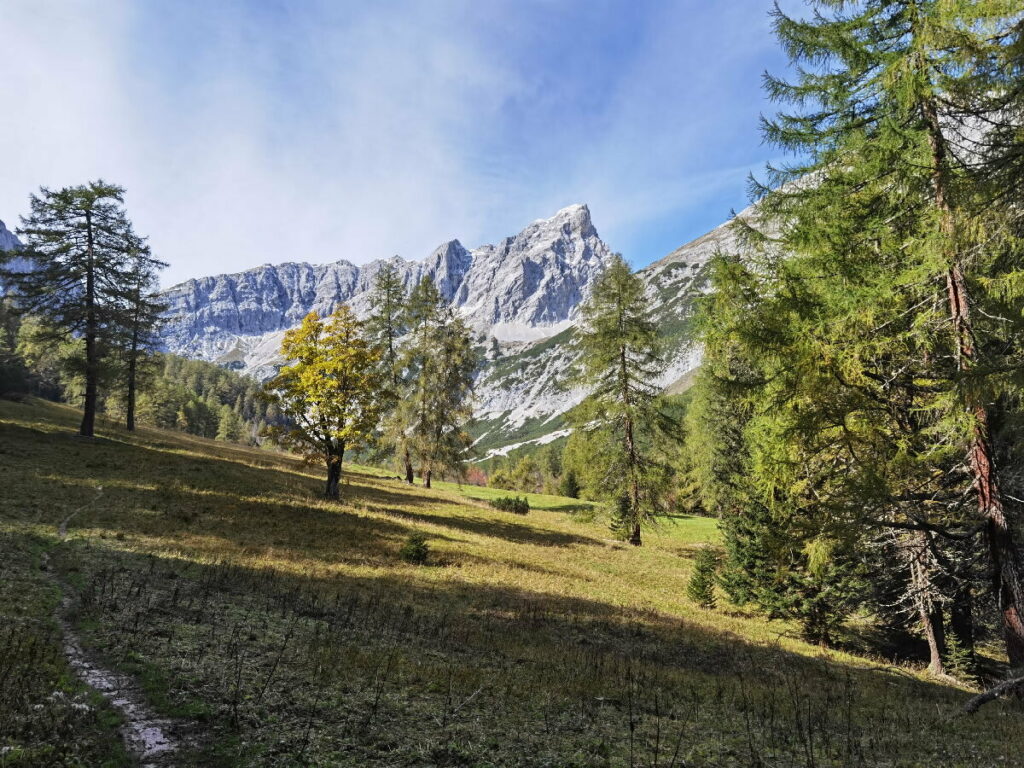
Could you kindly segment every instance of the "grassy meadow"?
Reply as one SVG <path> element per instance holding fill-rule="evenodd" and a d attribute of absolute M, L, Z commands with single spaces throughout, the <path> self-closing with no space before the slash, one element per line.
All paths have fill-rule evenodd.
<path fill-rule="evenodd" d="M 132 434 L 104 421 L 94 443 L 75 437 L 78 412 L 58 404 L 0 402 L 0 766 L 131 766 L 117 731 L 119 714 L 75 679 L 64 658 L 57 615 L 63 594 L 70 599 L 64 615 L 88 651 L 111 668 L 136 676 L 152 708 L 173 720 L 184 745 L 167 764 L 190 766 L 676 766 L 1013 766 L 1024 752 L 1024 712 L 1016 702 L 994 702 L 972 718 L 958 714 L 970 692 L 927 680 L 918 669 L 802 643 L 791 626 L 736 609 L 721 599 L 717 611 L 697 609 L 684 595 L 695 549 L 718 536 L 713 520 L 670 519 L 637 550 L 612 538 L 598 508 L 578 500 L 530 494 L 531 513 L 522 517 L 491 509 L 485 501 L 504 492 L 437 482 L 435 489 L 410 488 L 377 469 L 348 466 L 340 504 L 321 500 L 322 471 L 284 455 L 146 428 Z M 397 553 L 414 531 L 427 535 L 431 557 L 423 567 L 403 562 Z"/>

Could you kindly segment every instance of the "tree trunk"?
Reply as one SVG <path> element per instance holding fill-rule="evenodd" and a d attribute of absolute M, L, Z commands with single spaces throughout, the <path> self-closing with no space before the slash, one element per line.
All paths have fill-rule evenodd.
<path fill-rule="evenodd" d="M 1009 662 L 1016 667 L 1024 664 L 1024 564 L 1013 536 L 1013 526 L 1005 507 L 996 472 L 987 407 L 968 392 L 964 403 L 973 420 L 973 435 L 968 448 L 968 460 L 978 498 L 979 513 L 987 522 L 987 532 L 993 571 L 993 588 L 1003 619 L 1004 638 Z M 950 245 L 949 266 L 946 277 L 947 296 L 957 347 L 959 370 L 966 371 L 974 365 L 976 356 L 966 283 L 955 247 L 955 225 L 946 187 L 947 151 L 935 105 L 926 98 L 921 106 L 928 123 L 933 165 L 932 176 L 935 203 L 940 215 L 940 226 Z"/>
<path fill-rule="evenodd" d="M 642 546 L 641 535 L 641 529 L 639 521 L 634 521 L 629 543 L 634 546 Z"/>
<path fill-rule="evenodd" d="M 135 431 L 136 390 L 136 369 L 137 363 L 134 351 L 129 360 L 126 417 L 126 429 L 129 431 Z"/>
<path fill-rule="evenodd" d="M 330 499 L 340 499 L 340 486 L 342 475 L 342 466 L 344 451 L 344 445 L 335 453 L 329 454 L 327 460 L 327 478 L 325 492 L 325 496 Z"/>
<path fill-rule="evenodd" d="M 640 519 L 640 490 L 637 474 L 639 461 L 636 452 L 633 421 L 631 416 L 626 415 L 624 427 L 628 467 L 630 478 L 630 511 L 632 528 L 629 543 L 634 546 L 642 546 Z M 626 353 L 626 349 L 623 345 L 619 350 L 620 356 L 621 393 L 623 400 L 623 405 L 627 410 L 628 415 L 631 403 L 628 368 Z"/>
<path fill-rule="evenodd" d="M 428 468 L 424 473 L 424 487 L 429 489 L 431 486 L 431 481 L 432 471 Z"/>
<path fill-rule="evenodd" d="M 84 333 L 86 352 L 85 378 L 86 382 L 83 416 L 80 428 L 80 436 L 93 437 L 98 393 L 98 361 L 97 338 L 98 326 L 96 314 L 95 297 L 96 288 L 95 281 L 95 264 L 94 241 L 91 212 L 86 210 L 87 248 L 86 292 L 86 319 Z"/>
<path fill-rule="evenodd" d="M 135 297 L 136 306 L 133 318 L 132 335 L 129 352 L 129 357 L 127 391 L 126 424 L 126 430 L 135 431 L 136 389 L 137 368 L 139 337 L 139 304 L 142 299 L 137 290 Z"/>
<path fill-rule="evenodd" d="M 942 612 L 938 606 L 933 606 L 929 609 L 922 608 L 919 612 L 925 636 L 929 647 L 930 659 L 928 671 L 934 675 L 941 675 L 945 674 L 944 659 L 946 652 L 946 643 Z"/>
<path fill-rule="evenodd" d="M 414 485 L 414 472 L 409 450 L 408 445 L 404 445 L 404 452 L 405 480 L 410 485 Z"/>
<path fill-rule="evenodd" d="M 935 571 L 934 562 L 931 556 L 929 534 L 924 531 L 915 531 L 908 546 L 910 572 L 911 576 L 910 586 L 912 597 L 920 619 L 923 633 L 928 644 L 930 657 L 928 670 L 933 674 L 940 675 L 944 673 L 944 660 L 946 653 L 945 635 L 941 605 L 936 600 L 936 593 L 940 591 L 933 578 Z"/>

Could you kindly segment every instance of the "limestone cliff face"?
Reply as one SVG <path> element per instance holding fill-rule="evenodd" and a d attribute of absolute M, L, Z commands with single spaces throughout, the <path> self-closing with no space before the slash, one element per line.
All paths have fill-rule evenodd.
<path fill-rule="evenodd" d="M 585 205 L 573 205 L 546 219 L 535 221 L 518 234 L 495 244 L 468 250 L 456 239 L 440 245 L 424 261 L 387 260 L 396 266 L 408 290 L 425 275 L 433 278 L 441 293 L 476 331 L 508 341 L 534 339 L 552 335 L 572 322 L 592 280 L 606 268 L 612 252 L 599 237 Z M 341 303 L 348 303 L 360 316 L 368 313 L 368 297 L 383 260 L 359 266 L 344 261 L 323 265 L 292 263 L 263 266 L 240 273 L 191 280 L 167 290 L 162 298 L 170 305 L 164 336 L 167 349 L 178 354 L 227 363 L 260 376 L 267 373 L 282 332 L 297 325 L 310 310 L 327 315 Z"/>

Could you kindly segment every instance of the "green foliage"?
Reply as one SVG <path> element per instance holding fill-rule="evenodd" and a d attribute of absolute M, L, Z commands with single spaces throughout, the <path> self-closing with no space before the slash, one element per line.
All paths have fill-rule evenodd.
<path fill-rule="evenodd" d="M 398 363 L 405 376 L 400 385 L 401 395 L 388 429 L 392 444 L 414 457 L 428 488 L 435 472 L 463 477 L 467 458 L 472 441 L 465 428 L 472 416 L 471 394 L 478 360 L 468 327 L 444 302 L 432 280 L 425 278 L 412 290 L 403 321 L 409 332 Z"/>
<path fill-rule="evenodd" d="M 975 656 L 972 650 L 967 644 L 960 640 L 955 632 L 949 632 L 946 637 L 946 651 L 944 662 L 946 672 L 961 682 L 968 684 L 975 684 L 977 680 L 977 666 Z"/>
<path fill-rule="evenodd" d="M 950 541 L 972 536 L 989 503 L 975 494 L 992 481 L 1012 494 L 1021 474 L 1017 434 L 1020 373 L 1024 368 L 1024 292 L 1010 288 L 1024 263 L 1019 215 L 1010 212 L 983 169 L 1004 151 L 987 137 L 1000 133 L 1008 102 L 1019 97 L 1020 69 L 1007 68 L 1004 56 L 1012 17 L 1010 3 L 874 2 L 820 4 L 820 13 L 803 20 L 774 11 L 776 33 L 794 64 L 794 83 L 767 77 L 768 95 L 795 108 L 765 123 L 766 139 L 800 159 L 787 169 L 770 169 L 768 186 L 754 186 L 760 200 L 753 214 L 735 223 L 745 254 L 721 254 L 710 266 L 714 294 L 703 303 L 698 324 L 706 355 L 689 422 L 688 466 L 706 509 L 722 516 L 727 552 L 725 583 L 735 598 L 752 600 L 774 615 L 798 618 L 808 635 L 827 640 L 843 617 L 865 600 L 864 555 L 893 532 L 906 540 L 914 530 L 941 531 L 934 544 L 949 573 L 961 572 Z M 1021 595 L 1012 534 L 1004 538 L 996 569 L 1004 575 L 1004 595 Z M 902 593 L 912 602 L 954 583 L 910 585 L 902 568 L 884 566 L 873 578 L 903 581 Z M 978 452 L 1001 454 L 1001 477 L 981 479 Z M 1008 427 L 989 444 L 989 423 Z M 982 114 L 994 128 L 979 135 L 977 121 Z"/>
<path fill-rule="evenodd" d="M 544 476 L 540 466 L 535 459 L 530 456 L 523 456 L 512 471 L 511 477 L 514 489 L 529 492 L 539 492 L 543 489 L 544 481 Z"/>
<path fill-rule="evenodd" d="M 569 498 L 579 498 L 580 492 L 580 487 L 575 470 L 570 469 L 563 474 L 559 486 L 559 494 Z"/>
<path fill-rule="evenodd" d="M 496 468 L 488 475 L 488 487 L 497 488 L 507 490 L 516 490 L 515 483 L 510 471 L 504 468 Z"/>
<path fill-rule="evenodd" d="M 566 464 L 581 474 L 590 493 L 616 499 L 617 508 L 614 525 L 635 545 L 641 544 L 641 525 L 664 511 L 670 468 L 665 459 L 668 439 L 675 427 L 664 411 L 658 381 L 665 367 L 656 326 L 652 317 L 642 281 L 618 255 L 595 283 L 590 297 L 581 308 L 582 323 L 579 330 L 581 378 L 592 394 L 569 415 L 576 429 L 569 441 Z"/>
<path fill-rule="evenodd" d="M 492 499 L 488 503 L 493 507 L 500 510 L 522 515 L 528 514 L 530 510 L 529 501 L 525 498 L 516 496 L 514 497 L 503 497 Z"/>
<path fill-rule="evenodd" d="M 699 549 L 695 558 L 694 567 L 686 588 L 688 598 L 704 609 L 714 609 L 716 604 L 715 590 L 716 576 L 719 564 L 719 555 L 716 550 L 705 545 Z"/>
<path fill-rule="evenodd" d="M 0 269 L 0 278 L 14 287 L 11 293 L 19 313 L 36 315 L 54 343 L 74 337 L 82 340 L 84 351 L 81 374 L 84 378 L 82 436 L 92 436 L 98 404 L 101 370 L 111 351 L 120 347 L 128 334 L 139 338 L 142 325 L 152 319 L 148 313 L 139 313 L 140 289 L 150 292 L 155 281 L 150 278 L 161 265 L 150 256 L 144 239 L 135 234 L 123 206 L 124 189 L 101 180 L 54 191 L 44 188 L 30 198 L 31 213 L 19 230 L 25 248 L 0 254 L 0 261 L 16 257 L 28 263 L 29 269 Z M 127 330 L 134 324 L 134 333 Z"/>
<path fill-rule="evenodd" d="M 425 565 L 429 559 L 430 551 L 427 537 L 424 533 L 414 532 L 408 536 L 399 551 L 399 558 L 405 562 L 416 565 Z"/>

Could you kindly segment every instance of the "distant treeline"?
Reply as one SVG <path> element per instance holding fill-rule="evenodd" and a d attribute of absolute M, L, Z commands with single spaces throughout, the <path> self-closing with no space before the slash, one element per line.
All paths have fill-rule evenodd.
<path fill-rule="evenodd" d="M 209 362 L 187 359 L 167 353 L 150 353 L 141 361 L 135 418 L 139 424 L 177 430 L 200 436 L 256 445 L 264 427 L 283 423 L 276 405 L 260 397 L 261 385 L 255 380 Z M 10 311 L 9 301 L 0 304 L 2 331 L 0 338 L 0 395 L 7 397 L 31 395 L 81 406 L 84 397 L 83 342 L 75 337 L 53 342 L 37 317 L 20 319 Z M 125 417 L 127 393 L 117 384 L 123 373 L 123 363 L 115 356 L 109 356 L 101 374 L 102 387 L 97 401 L 98 411 L 120 420 Z"/>

